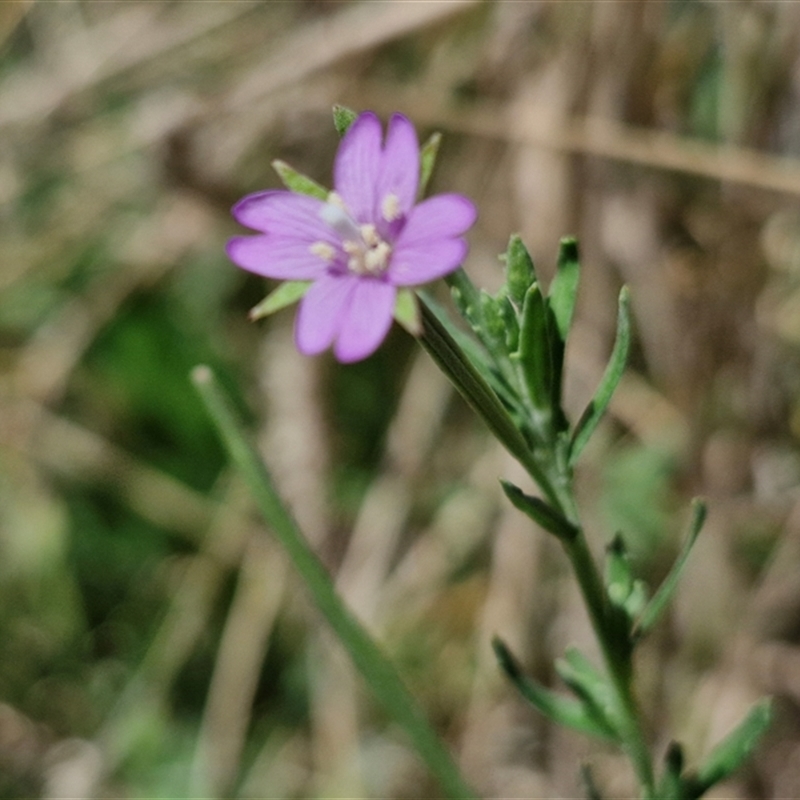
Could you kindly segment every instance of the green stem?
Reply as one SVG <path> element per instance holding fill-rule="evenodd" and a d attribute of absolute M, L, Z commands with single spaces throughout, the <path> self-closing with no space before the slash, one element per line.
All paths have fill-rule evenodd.
<path fill-rule="evenodd" d="M 431 310 L 421 301 L 423 333 L 419 341 L 500 442 L 524 466 L 553 507 L 578 529 L 578 535 L 564 546 L 576 576 L 618 700 L 624 746 L 635 769 L 645 800 L 652 800 L 654 791 L 654 779 L 652 761 L 646 742 L 631 685 L 630 651 L 620 651 L 612 619 L 609 613 L 604 586 L 597 567 L 588 547 L 580 522 L 573 490 L 571 469 L 556 445 L 542 448 L 534 453 L 492 390 Z"/>
<path fill-rule="evenodd" d="M 336 591 L 331 577 L 308 544 L 274 487 L 270 476 L 243 428 L 228 398 L 223 392 L 210 368 L 200 365 L 193 370 L 192 379 L 212 419 L 216 425 L 232 460 L 246 481 L 264 518 L 288 555 L 314 599 L 315 603 L 335 632 L 364 678 L 390 717 L 404 730 L 431 772 L 437 779 L 448 797 L 460 800 L 477 800 L 477 795 L 467 785 L 447 748 L 431 727 L 415 700 L 384 653 L 343 603 Z"/>
<path fill-rule="evenodd" d="M 612 623 L 607 610 L 606 594 L 598 570 L 589 550 L 583 530 L 578 524 L 578 534 L 572 541 L 563 543 L 577 579 L 616 694 L 622 718 L 620 722 L 622 728 L 621 732 L 625 748 L 636 772 L 645 800 L 653 797 L 654 783 L 652 760 L 641 725 L 639 712 L 631 686 L 631 666 L 629 652 L 621 653 L 615 643 L 616 638 L 611 628 Z"/>

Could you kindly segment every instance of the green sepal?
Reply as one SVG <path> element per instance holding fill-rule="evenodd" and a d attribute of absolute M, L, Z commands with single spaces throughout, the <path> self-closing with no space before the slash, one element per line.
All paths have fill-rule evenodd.
<path fill-rule="evenodd" d="M 418 194 L 420 197 L 424 196 L 434 168 L 442 138 L 442 134 L 438 132 L 434 132 L 426 141 L 422 146 L 420 152 L 420 178 Z"/>
<path fill-rule="evenodd" d="M 253 321 L 266 317 L 300 300 L 311 286 L 312 281 L 285 281 L 269 294 L 249 312 L 249 318 Z"/>
<path fill-rule="evenodd" d="M 519 349 L 515 355 L 531 405 L 546 420 L 550 420 L 552 409 L 553 370 L 548 321 L 548 309 L 538 284 L 534 283 L 526 293 L 523 306 L 519 342 Z"/>
<path fill-rule="evenodd" d="M 514 303 L 521 309 L 524 303 L 526 295 L 536 280 L 534 264 L 527 249 L 518 234 L 513 234 L 510 238 L 505 257 L 506 284 L 509 296 Z"/>
<path fill-rule="evenodd" d="M 687 533 L 681 550 L 668 574 L 640 615 L 634 627 L 632 636 L 636 639 L 641 638 L 652 628 L 668 605 L 676 589 L 694 544 L 704 524 L 707 512 L 707 506 L 701 498 L 695 498 L 692 502 L 692 510 Z"/>
<path fill-rule="evenodd" d="M 770 725 L 772 717 L 771 699 L 765 698 L 754 705 L 741 723 L 715 747 L 695 774 L 685 778 L 685 797 L 689 800 L 694 800 L 700 797 L 710 788 L 729 776 L 747 760 Z"/>
<path fill-rule="evenodd" d="M 570 444 L 570 465 L 574 465 L 583 449 L 600 421 L 623 374 L 627 361 L 631 336 L 629 292 L 626 286 L 620 291 L 616 338 L 611 356 L 599 386 L 576 426 Z"/>
<path fill-rule="evenodd" d="M 621 717 L 615 705 L 613 692 L 602 674 L 575 648 L 568 648 L 563 659 L 557 659 L 555 663 L 556 672 L 563 681 L 580 699 L 586 712 L 598 726 L 605 730 L 608 738 L 621 741 L 617 720 Z"/>
<path fill-rule="evenodd" d="M 514 507 L 521 511 L 543 528 L 561 540 L 567 542 L 573 541 L 578 534 L 578 529 L 558 512 L 541 499 L 527 494 L 510 482 L 501 479 L 501 485 L 505 494 Z"/>
<path fill-rule="evenodd" d="M 327 199 L 329 193 L 327 189 L 312 179 L 297 171 L 285 162 L 277 159 L 272 162 L 272 166 L 279 176 L 284 185 L 290 190 L 296 193 L 313 197 L 323 200 Z"/>
<path fill-rule="evenodd" d="M 658 784 L 656 796 L 661 800 L 687 800 L 683 778 L 684 757 L 682 747 L 676 742 L 670 742 L 665 757 L 664 771 Z"/>
<path fill-rule="evenodd" d="M 557 271 L 549 287 L 548 296 L 548 302 L 554 317 L 560 340 L 566 342 L 573 316 L 577 295 L 580 272 L 579 254 L 577 240 L 573 237 L 566 237 L 561 240 L 557 264 Z"/>
<path fill-rule="evenodd" d="M 336 103 L 333 107 L 333 118 L 335 127 L 340 137 L 344 135 L 358 116 L 357 112 L 345 106 Z"/>
<path fill-rule="evenodd" d="M 552 691 L 524 674 L 521 665 L 501 640 L 495 636 L 492 642 L 493 649 L 502 669 L 523 697 L 545 716 L 556 723 L 576 730 L 585 734 L 607 740 L 615 740 L 614 735 L 596 721 L 586 710 L 581 702 Z"/>
<path fill-rule="evenodd" d="M 423 333 L 421 314 L 418 301 L 416 296 L 412 290 L 408 288 L 400 288 L 397 293 L 395 305 L 393 313 L 395 320 L 409 333 L 416 338 Z"/>

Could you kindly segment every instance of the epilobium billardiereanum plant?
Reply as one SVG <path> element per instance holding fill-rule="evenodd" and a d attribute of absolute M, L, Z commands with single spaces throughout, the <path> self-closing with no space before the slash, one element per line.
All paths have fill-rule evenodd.
<path fill-rule="evenodd" d="M 523 696 L 552 721 L 618 746 L 629 757 L 644 800 L 694 800 L 732 773 L 748 757 L 770 722 L 770 703 L 762 700 L 698 767 L 687 768 L 680 744 L 671 743 L 660 766 L 655 765 L 634 692 L 634 649 L 667 607 L 705 517 L 705 504 L 695 500 L 683 549 L 661 586 L 653 594 L 633 574 L 623 539 L 618 535 L 607 548 L 604 569 L 599 568 L 587 544 L 573 490 L 573 467 L 603 413 L 624 371 L 630 338 L 627 290 L 621 292 L 616 342 L 597 391 L 580 418 L 572 425 L 562 407 L 561 393 L 565 348 L 576 300 L 580 268 L 576 240 L 562 239 L 555 277 L 545 292 L 522 240 L 512 235 L 505 257 L 505 284 L 495 296 L 477 290 L 459 266 L 468 249 L 462 236 L 476 220 L 473 203 L 459 195 L 442 195 L 417 202 L 431 172 L 439 140 L 435 135 L 420 149 L 412 123 L 399 114 L 392 115 L 384 142 L 378 117 L 336 106 L 333 119 L 342 139 L 334 167 L 333 193 L 279 161 L 274 165 L 288 189 L 249 195 L 234 207 L 234 217 L 260 234 L 232 239 L 227 250 L 235 264 L 262 275 L 287 281 L 253 310 L 252 317 L 261 317 L 302 298 L 296 326 L 296 343 L 304 354 L 317 354 L 331 346 L 340 361 L 355 361 L 375 352 L 395 318 L 415 335 L 502 444 L 523 465 L 540 488 L 541 496 L 532 496 L 505 480 L 501 485 L 512 504 L 559 540 L 572 567 L 602 652 L 602 668 L 571 648 L 554 667 L 571 694 L 555 691 L 529 678 L 503 641 L 492 642 L 501 667 Z M 261 462 L 207 367 L 196 369 L 195 380 L 237 464 L 248 479 L 264 515 L 289 554 L 319 606 L 384 707 L 402 727 L 449 797 L 474 797 L 444 745 L 432 731 L 389 662 L 339 600 L 332 583 L 278 497 Z M 465 335 L 430 297 L 407 289 L 445 276 L 456 304 L 474 336 Z M 603 797 L 586 767 L 583 772 L 590 798 Z"/>

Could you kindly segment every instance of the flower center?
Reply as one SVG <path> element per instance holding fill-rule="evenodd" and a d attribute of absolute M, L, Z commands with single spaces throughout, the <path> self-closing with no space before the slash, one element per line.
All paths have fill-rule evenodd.
<path fill-rule="evenodd" d="M 329 196 L 328 201 L 321 213 L 322 219 L 342 237 L 342 247 L 347 257 L 347 267 L 350 272 L 358 275 L 379 276 L 388 268 L 392 250 L 391 245 L 380 236 L 375 225 L 370 223 L 357 225 L 348 214 L 340 198 L 332 192 Z M 310 246 L 311 252 L 330 262 L 334 261 L 334 250 L 328 243 L 316 242 Z"/>

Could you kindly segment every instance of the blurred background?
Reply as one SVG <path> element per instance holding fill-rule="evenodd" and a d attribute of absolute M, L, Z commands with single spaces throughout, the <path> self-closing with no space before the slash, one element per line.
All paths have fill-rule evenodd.
<path fill-rule="evenodd" d="M 438 129 L 445 137 L 431 191 L 465 192 L 481 209 L 465 267 L 475 283 L 494 290 L 502 281 L 498 258 L 511 232 L 521 231 L 545 283 L 552 274 L 560 236 L 577 234 L 584 259 L 578 318 L 569 348 L 566 398 L 574 419 L 590 397 L 610 352 L 619 286 L 630 284 L 637 329 L 635 354 L 610 411 L 578 469 L 585 519 L 598 555 L 615 531 L 623 531 L 641 576 L 655 586 L 677 552 L 691 496 L 706 495 L 712 512 L 671 613 L 642 648 L 640 693 L 658 752 L 678 736 L 695 763 L 763 693 L 776 696 L 776 722 L 755 760 L 711 796 L 722 798 L 800 798 L 800 3 L 683 0 L 371 2 L 39 2 L 7 0 L 0 8 L 0 797 L 7 798 L 389 798 L 436 797 L 436 790 L 399 732 L 388 723 L 313 609 L 231 470 L 187 376 L 195 363 L 210 363 L 234 392 L 285 497 L 358 615 L 375 632 L 480 791 L 488 797 L 582 797 L 577 767 L 587 759 L 610 797 L 631 795 L 629 772 L 616 755 L 547 724 L 521 702 L 500 675 L 488 642 L 499 633 L 540 680 L 558 687 L 551 663 L 571 643 L 593 652 L 591 633 L 557 546 L 499 498 L 498 476 L 525 482 L 407 334 L 395 330 L 376 356 L 352 367 L 297 355 L 292 344 L 292 311 L 253 325 L 246 315 L 270 287 L 228 263 L 222 245 L 237 230 L 228 209 L 244 193 L 279 185 L 269 163 L 279 157 L 328 186 L 337 140 L 329 112 L 333 103 L 412 117 L 424 137 Z"/>

